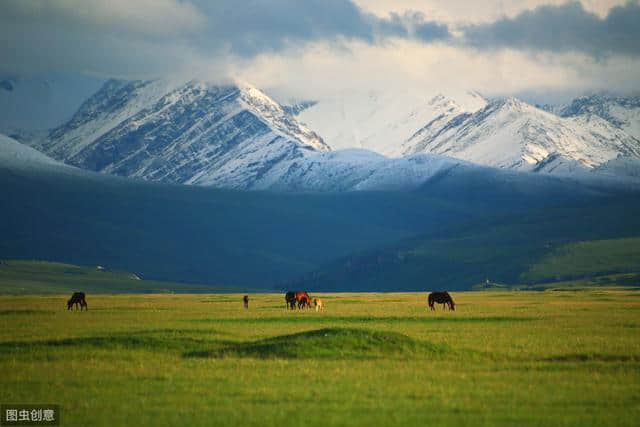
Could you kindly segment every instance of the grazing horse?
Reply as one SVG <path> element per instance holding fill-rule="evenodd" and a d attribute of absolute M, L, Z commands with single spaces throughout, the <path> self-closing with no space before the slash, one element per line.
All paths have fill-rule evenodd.
<path fill-rule="evenodd" d="M 315 300 L 314 298 L 314 303 L 316 312 L 325 310 L 324 309 L 324 305 L 322 300 L 316 298 Z"/>
<path fill-rule="evenodd" d="M 311 308 L 312 302 L 309 296 L 307 295 L 302 295 L 298 301 L 298 307 L 299 309 L 304 308 Z"/>
<path fill-rule="evenodd" d="M 304 308 L 306 306 L 307 308 L 311 308 L 311 304 L 312 300 L 311 299 L 306 291 L 296 291 L 295 293 L 295 297 L 298 305 L 298 309 Z"/>
<path fill-rule="evenodd" d="M 443 292 L 433 292 L 428 295 L 428 304 L 431 310 L 435 310 L 434 303 L 438 303 L 444 305 L 443 309 L 446 309 L 447 305 L 451 311 L 455 311 L 455 304 L 449 293 L 445 291 Z"/>
<path fill-rule="evenodd" d="M 83 307 L 88 311 L 88 307 L 85 298 L 85 294 L 82 292 L 75 292 L 67 302 L 68 310 L 74 305 L 76 306 L 76 310 L 78 309 L 78 305 L 79 303 L 80 307 L 81 312 Z"/>
<path fill-rule="evenodd" d="M 245 310 L 249 308 L 249 297 L 248 295 L 244 295 L 243 300 Z"/>

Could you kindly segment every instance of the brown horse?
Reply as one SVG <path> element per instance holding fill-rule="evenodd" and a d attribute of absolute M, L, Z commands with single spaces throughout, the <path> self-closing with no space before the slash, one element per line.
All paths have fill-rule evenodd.
<path fill-rule="evenodd" d="M 299 309 L 304 308 L 311 308 L 312 301 L 308 295 L 301 295 L 299 299 L 298 300 L 298 307 Z"/>
<path fill-rule="evenodd" d="M 435 310 L 434 304 L 436 303 L 443 304 L 445 310 L 448 305 L 450 311 L 455 311 L 455 304 L 448 292 L 444 291 L 445 292 L 433 292 L 428 295 L 428 304 L 431 310 Z"/>
<path fill-rule="evenodd" d="M 243 300 L 244 308 L 247 309 L 249 308 L 249 297 L 248 295 L 244 295 Z"/>
<path fill-rule="evenodd" d="M 317 298 L 315 299 L 314 300 L 314 304 L 316 312 L 325 310 L 324 309 L 324 305 L 322 300 Z"/>
<path fill-rule="evenodd" d="M 88 307 L 86 302 L 85 295 L 83 292 L 76 292 L 74 293 L 73 293 L 71 298 L 67 301 L 68 310 L 70 310 L 74 304 L 76 308 L 76 310 L 78 309 L 78 305 L 80 305 L 80 311 L 82 311 L 83 306 L 88 311 Z"/>
<path fill-rule="evenodd" d="M 285 296 L 285 300 L 288 308 L 295 309 L 297 304 L 298 309 L 305 307 L 310 308 L 311 304 L 311 299 L 306 291 L 288 291 Z"/>

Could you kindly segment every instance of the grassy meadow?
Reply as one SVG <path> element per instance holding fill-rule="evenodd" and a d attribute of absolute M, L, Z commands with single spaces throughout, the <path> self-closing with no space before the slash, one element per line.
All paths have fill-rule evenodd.
<path fill-rule="evenodd" d="M 62 406 L 62 425 L 205 425 L 246 426 L 319 425 L 636 425 L 640 415 L 640 292 L 632 287 L 606 290 L 526 292 L 455 292 L 456 312 L 426 310 L 426 293 L 320 294 L 326 305 L 325 312 L 285 310 L 283 294 L 252 294 L 249 311 L 243 308 L 239 294 L 165 294 L 87 295 L 89 312 L 65 311 L 68 295 L 0 296 L 0 403 L 56 403 Z"/>

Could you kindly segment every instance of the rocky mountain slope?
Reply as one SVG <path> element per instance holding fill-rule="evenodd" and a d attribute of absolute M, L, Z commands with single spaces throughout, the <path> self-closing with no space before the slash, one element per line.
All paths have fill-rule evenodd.
<path fill-rule="evenodd" d="M 368 94 L 357 93 L 349 94 L 343 98 L 320 101 L 299 111 L 297 118 L 321 134 L 329 144 L 336 148 L 361 147 L 394 157 L 423 153 L 439 154 L 488 166 L 545 173 L 580 174 L 593 171 L 629 175 L 628 168 L 599 167 L 618 158 L 629 159 L 626 164 L 640 158 L 640 101 L 636 98 L 607 97 L 603 95 L 578 98 L 566 106 L 544 110 L 514 98 L 489 101 L 474 92 L 448 93 L 430 97 L 417 93 L 383 94 L 372 92 Z"/>
<path fill-rule="evenodd" d="M 281 161 L 303 157 L 315 152 L 330 150 L 321 138 L 284 112 L 279 105 L 257 89 L 245 84 L 220 86 L 198 81 L 183 83 L 164 81 L 140 81 L 126 82 L 111 80 L 86 102 L 69 122 L 51 132 L 47 141 L 36 147 L 55 158 L 85 169 L 119 175 L 173 183 L 198 184 L 238 188 L 250 188 L 255 180 Z"/>
<path fill-rule="evenodd" d="M 590 170 L 619 156 L 640 158 L 640 142 L 636 139 L 599 116 L 591 114 L 582 114 L 569 117 L 562 117 L 537 108 L 515 98 L 493 101 L 476 113 L 462 113 L 444 125 L 437 121 L 430 122 L 403 144 L 403 154 L 430 153 L 450 156 L 481 164 L 502 168 L 539 172 L 571 173 Z"/>

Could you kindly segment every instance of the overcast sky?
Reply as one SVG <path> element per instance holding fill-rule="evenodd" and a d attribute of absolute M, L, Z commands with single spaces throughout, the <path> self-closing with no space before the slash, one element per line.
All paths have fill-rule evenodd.
<path fill-rule="evenodd" d="M 476 90 L 488 96 L 523 94 L 532 99 L 551 102 L 586 91 L 610 90 L 624 93 L 637 92 L 640 81 L 640 5 L 638 1 L 592 0 L 569 2 L 550 0 L 495 0 L 473 2 L 462 0 L 222 0 L 212 1 L 189 0 L 0 0 L 0 73 L 43 74 L 60 71 L 108 77 L 153 78 L 177 75 L 200 77 L 213 81 L 239 78 L 284 97 L 315 98 L 354 89 L 401 89 L 430 90 L 450 87 Z"/>

